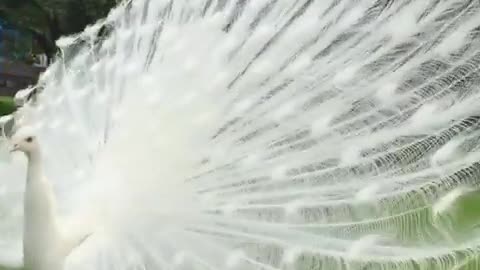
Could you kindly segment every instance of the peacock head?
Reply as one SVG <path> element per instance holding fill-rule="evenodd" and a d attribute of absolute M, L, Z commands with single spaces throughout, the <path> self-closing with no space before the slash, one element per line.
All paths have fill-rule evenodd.
<path fill-rule="evenodd" d="M 33 152 L 37 151 L 38 147 L 37 141 L 35 136 L 31 134 L 27 133 L 19 133 L 21 134 L 16 134 L 12 136 L 11 141 L 12 147 L 10 151 L 12 152 L 19 151 L 26 153 L 24 154 L 29 154 Z"/>

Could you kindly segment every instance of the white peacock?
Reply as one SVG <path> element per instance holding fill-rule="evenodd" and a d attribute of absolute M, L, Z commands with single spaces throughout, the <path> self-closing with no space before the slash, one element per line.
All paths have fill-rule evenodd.
<path fill-rule="evenodd" d="M 480 172 L 479 133 L 480 61 L 480 2 L 460 0 L 170 0 L 134 0 L 122 2 L 108 17 L 75 36 L 57 41 L 62 53 L 41 78 L 37 86 L 19 93 L 20 100 L 34 90 L 38 92 L 15 113 L 15 133 L 9 141 L 28 155 L 13 154 L 11 161 L 0 164 L 0 260 L 6 269 L 26 267 L 33 270 L 80 269 L 269 269 L 480 269 L 476 206 Z"/>

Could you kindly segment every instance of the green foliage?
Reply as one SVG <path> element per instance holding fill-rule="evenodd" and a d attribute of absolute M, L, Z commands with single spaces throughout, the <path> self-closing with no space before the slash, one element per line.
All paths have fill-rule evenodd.
<path fill-rule="evenodd" d="M 14 112 L 16 108 L 13 98 L 10 97 L 0 96 L 0 116 L 6 115 L 10 114 Z"/>

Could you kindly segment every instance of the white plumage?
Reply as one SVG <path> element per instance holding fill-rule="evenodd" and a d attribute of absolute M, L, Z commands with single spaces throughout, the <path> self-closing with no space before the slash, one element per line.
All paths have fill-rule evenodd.
<path fill-rule="evenodd" d="M 14 117 L 16 130 L 30 129 L 42 150 L 41 168 L 53 188 L 59 220 L 65 221 L 66 235 L 90 236 L 65 257 L 63 269 L 430 269 L 479 269 L 480 239 L 476 231 L 477 215 L 470 213 L 467 218 L 456 210 L 470 211 L 472 203 L 464 204 L 479 184 L 479 125 L 480 4 L 476 1 L 452 0 L 413 0 L 409 1 L 369 0 L 134 0 L 121 3 L 108 17 L 75 36 L 64 38 L 56 42 L 63 51 L 57 61 L 44 73 L 35 89 L 39 93 L 27 102 L 30 89 L 19 95 L 18 104 L 24 104 Z M 21 239 L 26 237 L 19 228 L 23 219 L 22 203 L 26 165 L 21 155 L 15 155 L 9 165 L 1 165 L 1 175 L 15 174 L 0 184 L 0 261 L 11 264 L 22 260 Z M 52 237 L 30 241 L 45 251 Z"/>
<path fill-rule="evenodd" d="M 87 223 L 77 224 L 71 223 L 71 225 L 83 225 L 83 228 L 69 228 L 58 219 L 57 208 L 55 197 L 50 182 L 45 177 L 43 171 L 43 165 L 42 161 L 45 154 L 41 149 L 36 137 L 27 130 L 18 130 L 12 140 L 12 151 L 21 151 L 27 156 L 28 162 L 24 197 L 23 238 L 23 264 L 25 269 L 48 270 L 59 270 L 63 269 L 64 261 L 73 249 L 77 247 L 85 241 L 93 231 L 91 227 L 86 227 Z M 87 218 L 78 216 L 77 218 Z"/>

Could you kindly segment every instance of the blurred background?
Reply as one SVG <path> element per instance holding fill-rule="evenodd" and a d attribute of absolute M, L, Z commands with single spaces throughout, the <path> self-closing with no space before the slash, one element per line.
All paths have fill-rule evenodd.
<path fill-rule="evenodd" d="M 11 98 L 19 90 L 35 84 L 39 76 L 52 60 L 57 52 L 55 42 L 59 37 L 82 31 L 88 25 L 107 15 L 110 9 L 116 5 L 117 0 L 0 0 L 0 115 L 10 113 L 15 107 Z"/>

